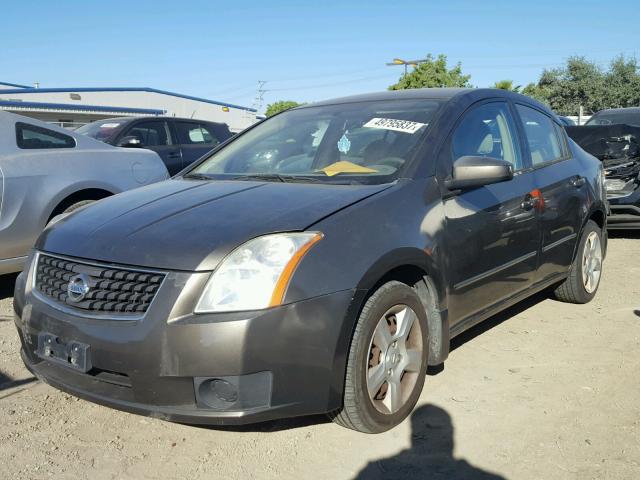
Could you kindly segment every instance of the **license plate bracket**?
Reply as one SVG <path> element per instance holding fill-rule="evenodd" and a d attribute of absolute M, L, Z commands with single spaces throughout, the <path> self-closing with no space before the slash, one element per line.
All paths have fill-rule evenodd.
<path fill-rule="evenodd" d="M 38 336 L 38 344 L 36 354 L 41 358 L 47 361 L 68 367 L 81 372 L 88 372 L 92 367 L 90 355 L 90 346 L 76 341 L 64 341 L 57 336 L 46 332 L 41 332 Z"/>

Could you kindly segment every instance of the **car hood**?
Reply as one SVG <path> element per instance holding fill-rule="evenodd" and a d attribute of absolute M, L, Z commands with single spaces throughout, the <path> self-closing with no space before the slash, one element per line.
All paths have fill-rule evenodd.
<path fill-rule="evenodd" d="M 233 249 L 249 239 L 268 233 L 305 230 L 320 220 L 340 210 L 386 189 L 389 185 L 363 186 L 239 181 L 200 181 L 173 179 L 102 200 L 63 219 L 46 229 L 37 241 L 36 248 L 51 253 L 105 262 L 164 269 L 197 271 L 214 269 L 223 257 Z"/>

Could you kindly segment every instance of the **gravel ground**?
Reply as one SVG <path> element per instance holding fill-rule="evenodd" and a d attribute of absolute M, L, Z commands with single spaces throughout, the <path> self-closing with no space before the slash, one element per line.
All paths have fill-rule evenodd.
<path fill-rule="evenodd" d="M 231 429 L 203 428 L 180 425 L 124 413 L 82 401 L 33 380 L 21 364 L 11 310 L 11 277 L 0 278 L 0 479 L 121 479 L 168 478 L 172 479 L 321 478 L 390 478 L 631 479 L 640 477 L 640 318 L 634 310 L 640 307 L 640 235 L 612 238 L 600 291 L 594 301 L 584 306 L 567 305 L 538 296 L 480 325 L 454 341 L 454 348 L 443 371 L 429 377 L 417 408 L 412 417 L 392 431 L 372 437 L 343 429 L 320 418 L 304 418 Z"/>

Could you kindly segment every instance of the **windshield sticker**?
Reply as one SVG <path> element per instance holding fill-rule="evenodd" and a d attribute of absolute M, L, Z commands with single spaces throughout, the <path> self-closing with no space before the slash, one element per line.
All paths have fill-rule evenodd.
<path fill-rule="evenodd" d="M 332 176 L 343 173 L 365 174 L 378 173 L 378 170 L 373 169 L 358 165 L 354 163 L 346 161 L 338 161 L 318 171 L 324 172 L 328 176 Z"/>
<path fill-rule="evenodd" d="M 347 130 L 342 136 L 338 142 L 337 145 L 339 151 L 344 154 L 348 154 L 349 151 L 351 147 L 351 141 L 347 138 L 346 134 L 349 132 Z"/>
<path fill-rule="evenodd" d="M 363 125 L 365 127 L 383 129 L 413 134 L 417 132 L 421 128 L 428 124 L 404 120 L 393 119 L 385 118 L 373 118 Z"/>
<path fill-rule="evenodd" d="M 107 129 L 117 128 L 120 124 L 121 123 L 106 123 L 101 125 L 100 124 L 100 128 Z"/>

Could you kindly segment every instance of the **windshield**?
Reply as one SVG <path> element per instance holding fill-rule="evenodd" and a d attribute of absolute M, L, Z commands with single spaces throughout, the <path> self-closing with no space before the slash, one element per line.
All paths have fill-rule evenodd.
<path fill-rule="evenodd" d="M 595 115 L 587 121 L 585 125 L 602 125 L 625 124 L 637 126 L 640 126 L 640 111 L 636 111 L 632 112 L 612 112 Z"/>
<path fill-rule="evenodd" d="M 441 102 L 430 100 L 396 100 L 390 101 L 364 102 L 302 108 L 285 112 L 260 124 L 214 154 L 184 177 L 224 179 L 257 179 L 279 181 L 321 181 L 331 183 L 359 183 L 374 184 L 387 183 L 395 180 L 416 151 L 433 117 Z"/>
<path fill-rule="evenodd" d="M 124 121 L 110 120 L 102 120 L 100 121 L 92 122 L 77 129 L 76 132 L 93 138 L 102 141 L 107 141 L 110 137 L 114 135 L 120 126 L 123 125 Z"/>

